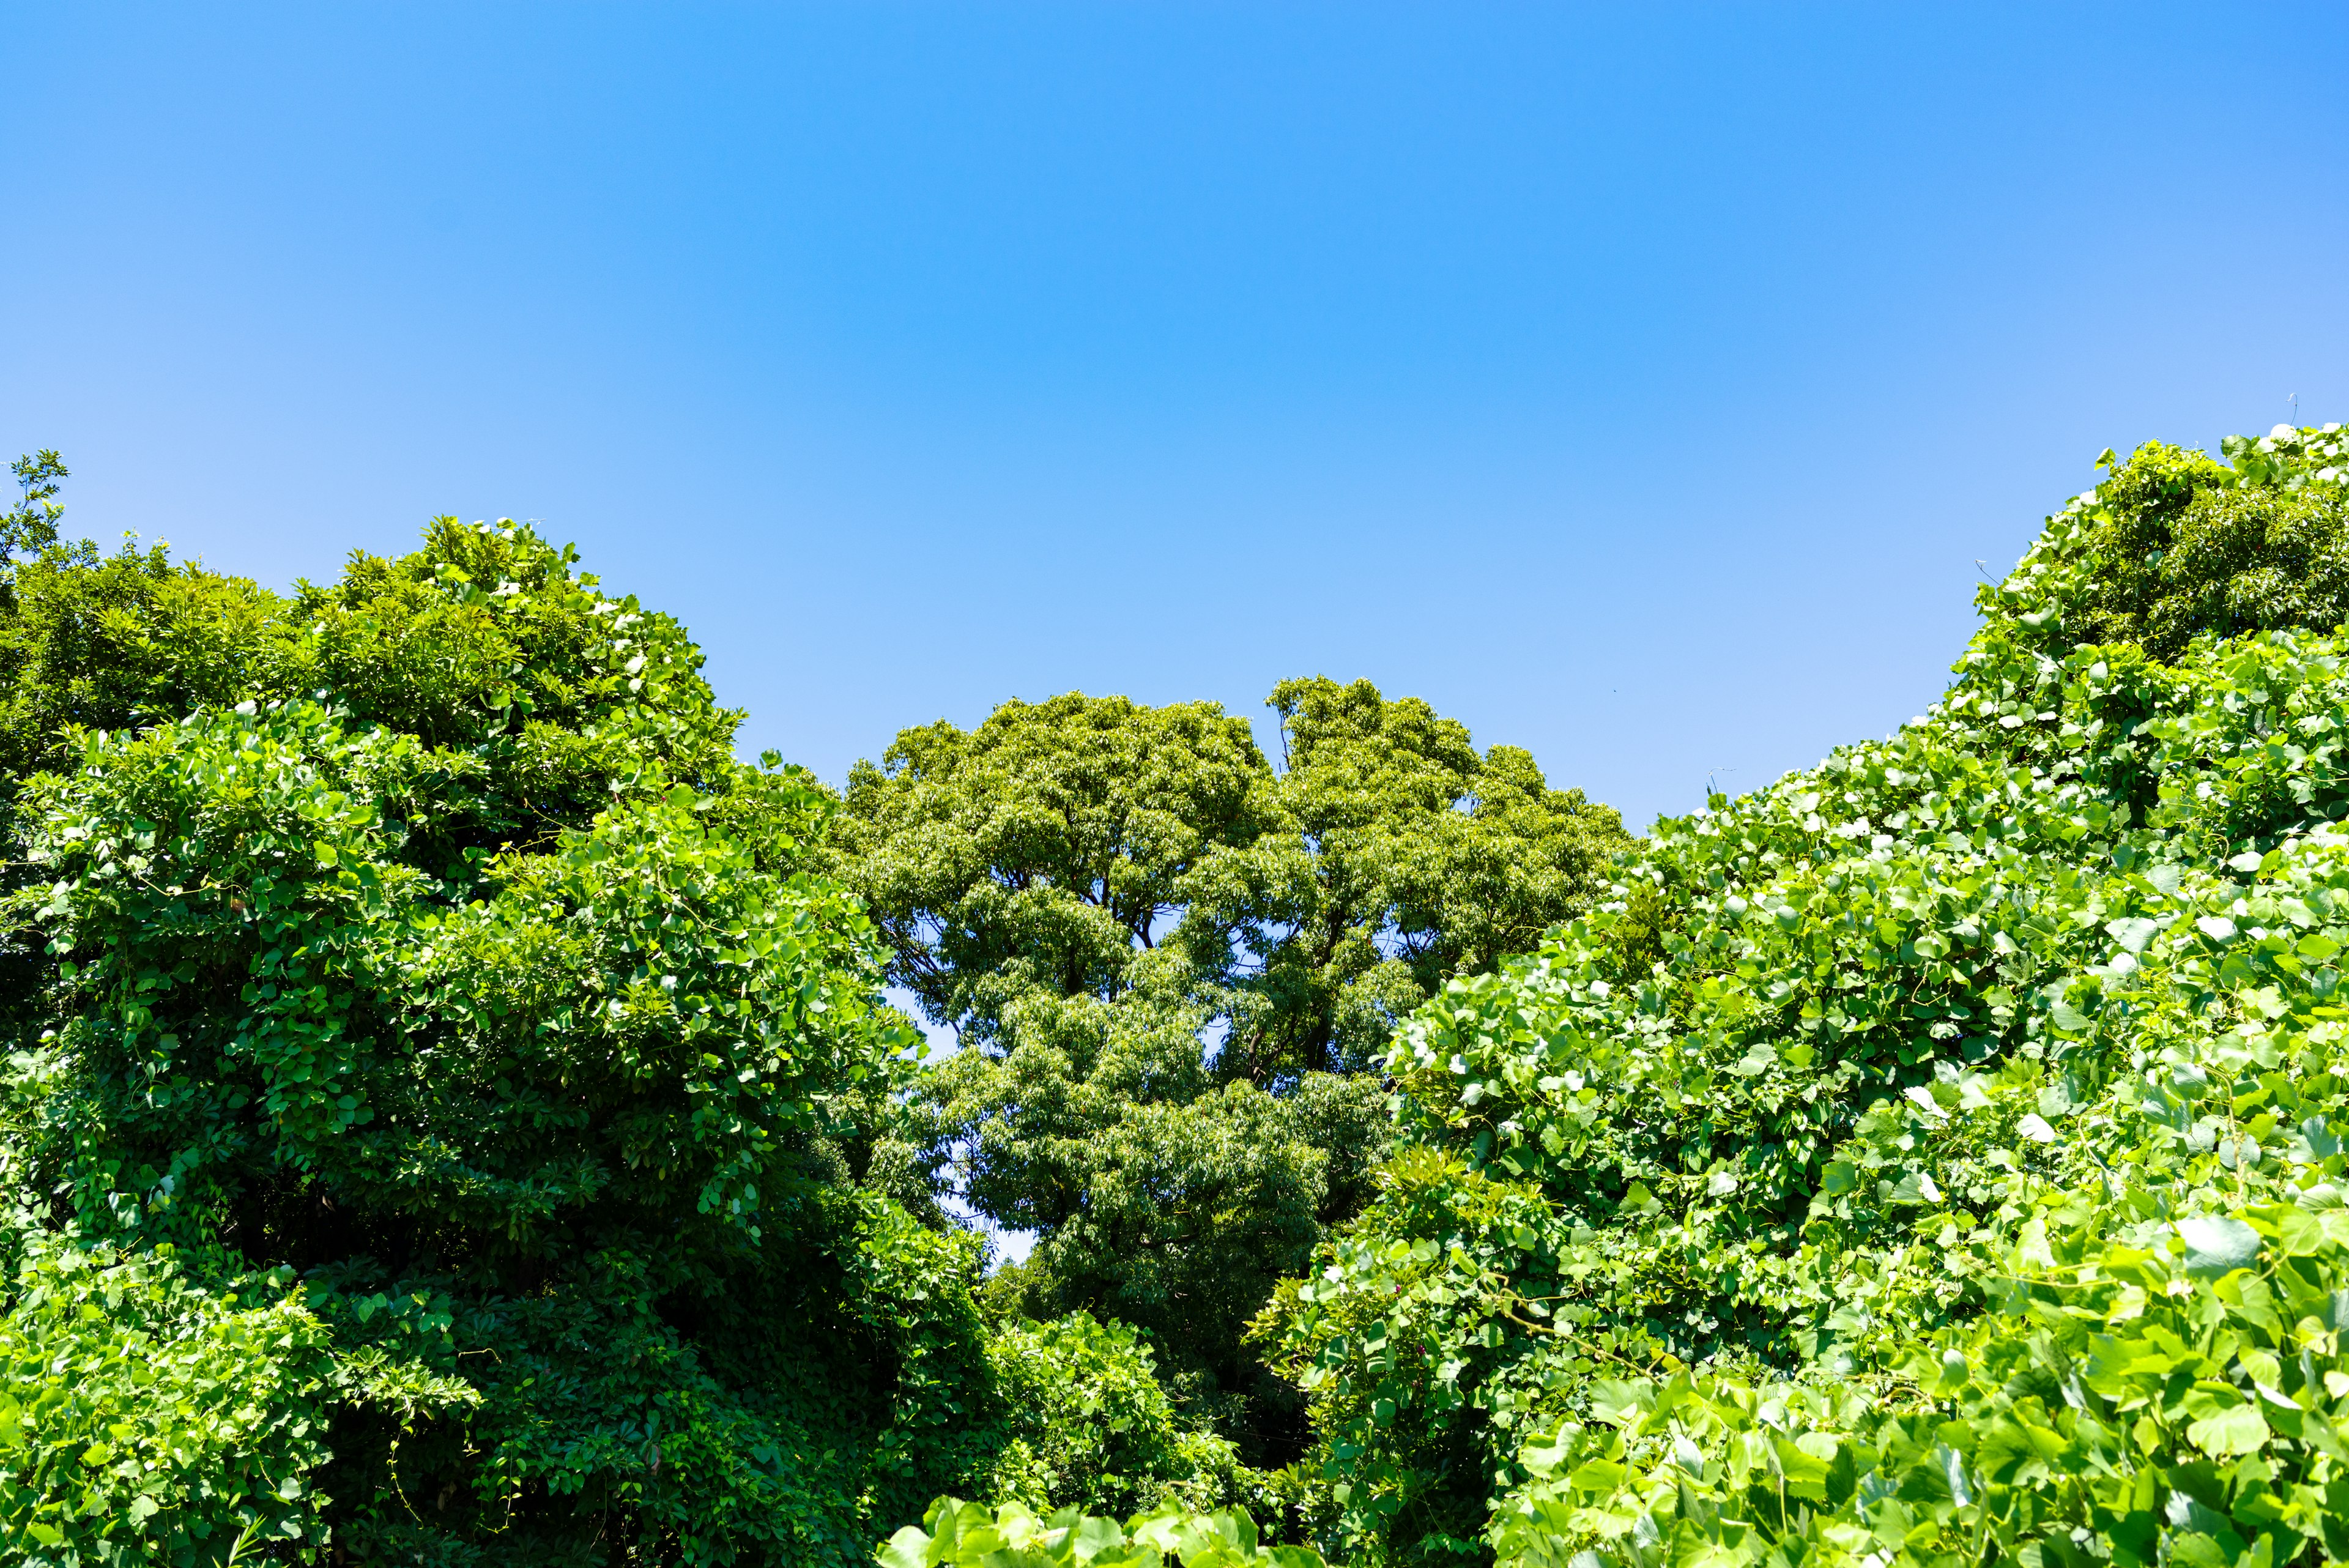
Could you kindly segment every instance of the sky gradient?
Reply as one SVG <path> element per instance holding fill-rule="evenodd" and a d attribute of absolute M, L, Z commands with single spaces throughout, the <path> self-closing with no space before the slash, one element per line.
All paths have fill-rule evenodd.
<path fill-rule="evenodd" d="M 2349 11 L 2339 7 L 1226 5 L 0 7 L 11 102 L 0 136 L 15 218 L 0 258 L 0 445 L 64 452 L 69 524 L 106 541 L 129 529 L 273 586 L 333 575 L 348 549 L 403 550 L 430 514 L 536 519 L 619 588 L 686 619 L 744 734 L 835 780 L 905 726 L 1071 689 L 1154 701 L 1209 697 L 1253 718 L 1278 678 L 1320 672 L 1422 697 L 1646 825 L 1893 727 L 1931 701 L 1969 631 L 1979 561 L 2001 574 L 2104 449 L 2158 437 L 2200 445 L 2293 417 L 2349 420 Z"/>

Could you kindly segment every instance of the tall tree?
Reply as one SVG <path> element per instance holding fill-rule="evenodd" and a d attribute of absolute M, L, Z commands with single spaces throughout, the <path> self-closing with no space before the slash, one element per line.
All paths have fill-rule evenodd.
<path fill-rule="evenodd" d="M 1040 1234 L 1032 1262 L 1008 1278 L 1037 1314 L 1083 1307 L 1149 1328 L 1178 1390 L 1260 1462 L 1281 1463 L 1303 1440 L 1296 1396 L 1267 1375 L 1246 1341 L 1247 1324 L 1325 1233 L 1360 1209 L 1388 1125 L 1379 1061 L 1396 1021 L 1454 974 L 1482 969 L 1587 906 L 1624 836 L 1617 813 L 1547 785 L 1527 754 L 1511 747 L 1478 753 L 1465 728 L 1416 700 L 1385 700 L 1371 684 L 1287 680 L 1274 693 L 1287 765 L 1276 770 L 1242 720 L 1208 702 L 1150 708 L 1112 697 L 1006 703 L 971 732 L 942 722 L 904 732 L 880 762 L 855 769 L 833 834 L 840 874 L 863 895 L 891 946 L 891 976 L 965 1044 L 926 1081 L 927 1161 L 958 1166 L 963 1196 L 999 1223 Z"/>

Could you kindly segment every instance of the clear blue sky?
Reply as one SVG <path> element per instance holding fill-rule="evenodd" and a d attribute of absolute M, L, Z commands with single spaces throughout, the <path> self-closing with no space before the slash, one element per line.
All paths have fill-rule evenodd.
<path fill-rule="evenodd" d="M 64 451 L 72 522 L 104 540 L 130 528 L 271 584 L 333 574 L 347 549 L 401 550 L 430 513 L 531 518 L 700 635 L 721 697 L 750 710 L 746 750 L 773 746 L 836 780 L 902 726 L 1074 688 L 1154 701 L 1207 696 L 1253 716 L 1276 679 L 1317 671 L 1420 695 L 1645 822 L 1700 804 L 1707 774 L 1741 791 L 1918 711 L 1967 636 L 1978 557 L 2001 573 L 2102 448 L 2158 436 L 2200 444 L 2292 416 L 2349 420 L 2349 11 L 2342 7 L 1192 5 L 0 6 L 8 241 L 0 250 L 0 445 Z"/>

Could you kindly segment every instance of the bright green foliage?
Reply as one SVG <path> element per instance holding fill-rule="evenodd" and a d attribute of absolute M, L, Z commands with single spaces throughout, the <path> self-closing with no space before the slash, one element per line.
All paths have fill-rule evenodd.
<path fill-rule="evenodd" d="M 2193 1422 L 2323 1384 L 2312 1359 L 2284 1380 L 2251 1374 L 2310 1343 L 2294 1322 L 2338 1266 L 2324 1246 L 2262 1256 L 2270 1294 L 2297 1303 L 2237 1352 L 2209 1334 L 2254 1289 L 2237 1281 L 2126 1309 L 2119 1292 L 2169 1289 L 2168 1243 L 2250 1204 L 2288 1202 L 2302 1243 L 2329 1204 L 2333 966 L 2330 823 L 2349 810 L 2349 678 L 2332 642 L 2200 640 L 2167 666 L 2133 646 L 2073 646 L 2062 626 L 2114 592 L 2110 543 L 2158 505 L 2216 515 L 2233 492 L 2334 486 L 2308 465 L 2240 472 L 2152 447 L 2058 518 L 2001 588 L 1947 698 L 1893 740 L 1849 749 L 1757 794 L 1660 828 L 1613 900 L 1501 973 L 1455 982 L 1405 1028 L 1395 1056 L 1413 1145 L 1384 1171 L 1381 1200 L 1267 1320 L 1315 1403 L 1340 1540 L 1372 1561 L 1447 1552 L 1546 1561 L 1588 1548 L 1657 1563 L 1881 1553 L 1938 1563 L 2019 1551 L 2033 1563 L 2141 1551 L 2150 1539 L 2070 1479 L 2125 1473 L 2178 1551 L 2230 1509 L 2240 1547 L 2280 1519 L 2240 1468 L 2204 1475 Z M 2162 1366 L 2163 1419 L 2147 1428 L 2125 1391 L 2096 1406 L 2100 1334 L 2148 1334 L 2173 1311 L 2194 1322 L 2204 1380 Z M 2311 1517 L 2296 1486 L 2333 1484 L 2312 1449 L 2256 1481 Z M 2277 449 L 2327 458 L 2337 436 L 2313 431 Z M 2077 1442 L 2057 1463 L 2033 1426 Z"/>
<path fill-rule="evenodd" d="M 1242 1343 L 1244 1325 L 1331 1225 L 1358 1210 L 1388 1127 L 1383 1087 L 1371 1073 L 1398 1019 L 1454 970 L 1478 967 L 1584 906 L 1609 856 L 1627 842 L 1614 813 L 1547 786 L 1526 753 L 1500 746 L 1480 756 L 1464 728 L 1419 703 L 1316 679 L 1277 690 L 1288 765 L 1277 774 L 1241 722 L 1208 703 L 1147 709 L 1113 697 L 1007 704 L 968 735 L 944 722 L 902 733 L 879 767 L 858 767 L 834 832 L 843 875 L 865 895 L 893 945 L 892 974 L 971 1045 L 934 1073 L 925 1093 L 936 1116 L 924 1158 L 961 1161 L 966 1197 L 986 1215 L 1043 1237 L 1019 1278 L 1036 1316 L 1087 1308 L 1149 1329 L 1186 1404 L 1213 1417 L 1252 1463 L 1278 1462 L 1298 1450 L 1297 1402 Z"/>
<path fill-rule="evenodd" d="M 1058 1503 L 1123 1515 L 1173 1498 L 1197 1506 L 1212 1506 L 1240 1483 L 1230 1443 L 1184 1424 L 1154 1374 L 1153 1351 L 1127 1324 L 1101 1323 L 1082 1312 L 1046 1323 L 1013 1322 L 989 1339 L 988 1349 L 998 1395 L 1007 1408 L 1012 1439 L 997 1459 L 986 1488 L 988 1494 L 1045 1509 Z"/>
<path fill-rule="evenodd" d="M 853 898 L 802 865 L 830 805 L 802 773 L 740 766 L 681 627 L 612 597 L 526 530 L 442 523 L 403 561 L 356 557 L 343 582 L 285 598 L 145 553 L 50 545 L 17 566 L 0 630 L 9 764 L 9 781 L 19 1041 L 5 1097 L 9 1186 L 35 1209 L 12 1230 L 27 1260 L 112 1295 L 88 1328 L 33 1265 L 0 1299 L 0 1334 L 40 1348 L 0 1368 L 0 1390 L 83 1454 L 91 1432 L 160 1422 L 111 1491 L 81 1457 L 19 1476 L 14 1503 L 139 1560 L 220 1561 L 250 1526 L 283 1557 L 331 1541 L 360 1559 L 430 1563 L 851 1561 L 939 1490 L 986 1475 L 1009 1438 L 970 1287 L 980 1262 L 976 1239 L 917 1219 L 863 1181 L 905 1075 L 910 1033 L 874 1008 L 880 945 Z M 57 1407 L 50 1367 L 81 1366 L 90 1408 Z M 169 1408 L 128 1417 L 131 1393 L 151 1373 Z"/>
<path fill-rule="evenodd" d="M 657 767 L 676 781 L 721 788 L 735 771 L 730 748 L 736 715 L 716 707 L 698 672 L 700 655 L 674 619 L 598 592 L 595 578 L 573 573 L 573 554 L 550 548 L 525 530 L 470 526 L 442 517 L 428 530 L 424 550 L 396 561 L 355 554 L 342 580 L 326 588 L 305 584 L 290 598 L 171 559 L 160 545 L 101 556 L 89 545 L 53 545 L 18 568 L 0 646 L 8 691 L 0 715 L 0 757 L 11 779 L 70 762 L 72 726 L 119 731 L 177 719 L 202 705 L 332 695 L 357 728 L 380 725 L 437 747 L 464 750 L 478 766 L 476 787 L 436 826 L 441 853 L 540 841 L 560 826 L 582 826 L 609 802 L 609 784 Z"/>
<path fill-rule="evenodd" d="M 397 562 L 356 554 L 339 582 L 326 588 L 303 585 L 285 611 L 290 624 L 305 629 L 264 691 L 290 698 L 329 690 L 357 724 L 380 724 L 439 747 L 462 748 L 481 764 L 480 783 L 452 819 L 433 826 L 434 849 L 457 857 L 467 848 L 540 845 L 562 827 L 585 827 L 620 789 L 651 774 L 730 794 L 740 781 L 730 745 L 740 714 L 719 708 L 699 672 L 701 655 L 675 618 L 608 596 L 572 570 L 574 552 L 551 549 L 523 530 L 466 527 L 444 517 L 428 530 L 424 550 Z M 802 805 L 802 822 L 812 825 L 818 815 Z"/>
<path fill-rule="evenodd" d="M 876 1559 L 886 1568 L 1165 1568 L 1177 1563 L 1187 1568 L 1318 1568 L 1322 1559 L 1307 1547 L 1261 1545 L 1257 1530 L 1246 1511 L 1227 1510 L 1204 1514 L 1173 1504 L 1133 1517 L 1122 1529 L 1113 1519 L 1083 1515 L 1071 1507 L 1040 1519 L 1020 1503 L 1006 1503 L 991 1513 L 980 1505 L 942 1496 L 929 1508 L 922 1528 L 907 1526 L 882 1546 Z"/>
<path fill-rule="evenodd" d="M 233 1290 L 193 1285 L 167 1253 L 131 1254 L 80 1250 L 35 1239 L 8 1288 L 15 1305 L 0 1324 L 0 1535 L 16 1546 L 10 1561 L 111 1563 L 119 1552 L 171 1561 L 217 1561 L 238 1546 L 314 1544 L 321 1541 L 323 1500 L 305 1481 L 325 1455 L 326 1410 L 336 1376 L 324 1326 L 306 1309 L 288 1271 L 231 1282 Z"/>
<path fill-rule="evenodd" d="M 0 516 L 0 581 L 6 581 L 18 556 L 36 556 L 58 541 L 58 523 L 65 508 L 54 499 L 68 472 L 56 451 L 45 450 L 18 459 L 11 466 L 22 493 L 17 504 Z"/>
<path fill-rule="evenodd" d="M 34 892 L 73 1001 L 72 1074 L 51 1110 L 76 1132 L 76 1210 L 86 1231 L 145 1230 L 186 1241 L 175 1216 L 235 1214 L 262 1231 L 235 1240 L 256 1258 L 315 1251 L 307 1211 L 330 1203 L 338 1227 L 383 1225 L 371 1251 L 471 1253 L 484 1264 L 546 1256 L 554 1240 L 667 1232 L 720 1251 L 760 1235 L 761 1183 L 791 1137 L 817 1127 L 820 1094 L 869 1071 L 857 913 L 835 888 L 758 873 L 747 850 L 705 829 L 689 787 L 623 801 L 542 855 L 515 852 L 481 863 L 481 882 L 448 885 L 406 861 L 400 851 L 431 827 L 467 770 L 401 734 L 353 733 L 315 704 L 247 705 L 123 740 L 94 740 L 75 775 L 35 784 L 28 857 L 52 883 Z"/>
<path fill-rule="evenodd" d="M 2338 1128 L 2349 1110 L 2336 959 L 2349 938 L 2349 838 L 2319 829 L 2227 878 L 2187 873 L 2106 997 L 2088 1046 L 2126 1029 L 2128 1053 L 2107 1088 L 2055 1126 L 2032 1109 L 2034 1074 L 1958 1075 L 1948 1096 L 1861 1130 L 1878 1179 L 1982 1183 L 1991 1193 L 1979 1217 L 1943 1199 L 1938 1270 L 1982 1309 L 1920 1336 L 1925 1270 L 1878 1273 L 1892 1292 L 1856 1301 L 1855 1349 L 1877 1375 L 1852 1382 L 1782 1385 L 1705 1375 L 1593 1385 L 1587 1412 L 1520 1452 L 1535 1480 L 1504 1508 L 1495 1538 L 1506 1561 L 1562 1564 L 1579 1543 L 1655 1564 L 1720 1547 L 1739 1558 L 2013 1557 L 2137 1563 L 2340 1559 L 2349 1543 L 2349 1375 L 2340 1332 L 2349 1325 L 2349 1229 Z M 2139 935 L 2118 920 L 2116 958 Z"/>
<path fill-rule="evenodd" d="M 71 766 L 76 726 L 113 730 L 177 719 L 202 703 L 232 704 L 264 685 L 289 635 L 283 601 L 248 582 L 172 563 L 160 545 L 101 556 L 87 542 L 53 546 L 17 566 L 0 623 L 0 761 L 5 775 L 0 788 L 9 799 L 33 772 Z"/>

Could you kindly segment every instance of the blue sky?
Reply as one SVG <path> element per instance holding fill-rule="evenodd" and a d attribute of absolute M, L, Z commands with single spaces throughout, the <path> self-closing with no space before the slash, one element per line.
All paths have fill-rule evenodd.
<path fill-rule="evenodd" d="M 1277 679 L 1317 671 L 1420 695 L 1645 824 L 1892 727 L 1930 701 L 1968 632 L 1978 558 L 2002 572 L 2102 448 L 2158 436 L 2200 445 L 2292 417 L 2349 419 L 2348 12 L 2337 7 L 1227 5 L 0 6 L 11 88 L 0 140 L 14 213 L 0 256 L 0 445 L 63 450 L 72 523 L 105 540 L 130 528 L 271 584 L 332 575 L 347 549 L 400 550 L 431 513 L 531 518 L 700 635 L 721 697 L 749 709 L 745 751 L 772 746 L 835 780 L 903 726 L 1073 688 L 1156 701 L 1206 696 L 1252 716 Z"/>

